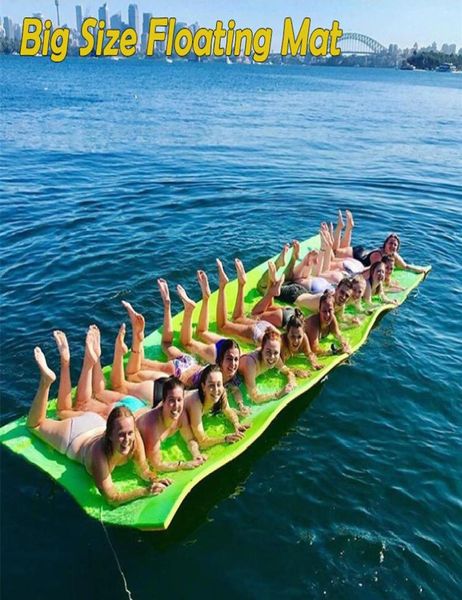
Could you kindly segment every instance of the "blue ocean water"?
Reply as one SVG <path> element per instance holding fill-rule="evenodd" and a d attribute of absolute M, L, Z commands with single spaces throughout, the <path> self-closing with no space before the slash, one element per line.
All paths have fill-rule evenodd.
<path fill-rule="evenodd" d="M 58 366 L 51 330 L 65 329 L 71 342 L 74 380 L 80 368 L 86 326 L 95 321 L 103 332 L 103 362 L 110 363 L 116 329 L 125 316 L 119 300 L 127 299 L 145 313 L 149 330 L 159 326 L 162 313 L 154 282 L 160 275 L 198 297 L 195 270 L 208 269 L 215 286 L 214 259 L 218 254 L 229 267 L 237 255 L 250 267 L 276 253 L 284 242 L 313 235 L 322 220 L 334 220 L 338 208 L 350 208 L 356 217 L 355 240 L 378 244 L 390 230 L 401 233 L 403 257 L 415 263 L 434 265 L 430 276 L 398 311 L 386 315 L 372 332 L 366 345 L 322 384 L 292 404 L 245 455 L 205 481 L 191 493 L 166 534 L 110 528 L 107 532 L 134 598 L 170 597 L 317 598 L 456 598 L 461 588 L 462 487 L 461 374 L 460 368 L 462 189 L 460 153 L 462 76 L 453 74 L 367 69 L 176 63 L 69 59 L 58 65 L 44 59 L 0 57 L 1 91 L 0 163 L 1 227 L 0 231 L 2 424 L 27 412 L 38 380 L 32 357 L 33 347 L 40 344 L 54 369 Z M 4 597 L 73 598 L 127 598 L 122 579 L 102 524 L 88 519 L 69 496 L 41 472 L 2 448 L 2 590 Z"/>

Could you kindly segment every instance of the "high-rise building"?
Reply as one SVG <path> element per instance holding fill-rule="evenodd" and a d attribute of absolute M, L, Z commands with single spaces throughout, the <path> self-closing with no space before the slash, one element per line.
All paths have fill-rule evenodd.
<path fill-rule="evenodd" d="M 76 28 L 78 32 L 81 32 L 82 24 L 83 20 L 82 15 L 82 7 L 81 5 L 77 5 L 75 6 L 76 14 Z"/>
<path fill-rule="evenodd" d="M 152 17 L 152 13 L 143 13 L 143 26 L 142 33 L 144 34 L 148 34 L 149 31 L 150 21 Z"/>
<path fill-rule="evenodd" d="M 104 21 L 106 25 L 107 26 L 109 22 L 109 13 L 107 5 L 107 3 L 104 3 L 98 10 L 98 19 L 100 20 L 104 20 Z"/>
<path fill-rule="evenodd" d="M 112 29 L 116 29 L 121 30 L 122 28 L 122 20 L 121 13 L 120 11 L 110 17 L 110 26 Z"/>
<path fill-rule="evenodd" d="M 139 34 L 139 17 L 138 8 L 137 4 L 129 4 L 128 11 L 128 13 L 129 27 L 133 29 Z"/>
<path fill-rule="evenodd" d="M 8 17 L 4 17 L 3 20 L 3 26 L 5 33 L 5 39 L 12 39 L 13 37 L 13 23 L 12 19 Z"/>

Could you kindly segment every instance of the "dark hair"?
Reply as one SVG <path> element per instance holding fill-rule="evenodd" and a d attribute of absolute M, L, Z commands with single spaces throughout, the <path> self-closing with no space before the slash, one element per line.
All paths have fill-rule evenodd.
<path fill-rule="evenodd" d="M 352 289 L 352 282 L 350 278 L 349 277 L 345 277 L 340 280 L 341 281 L 337 284 L 337 288 L 344 287 L 345 287 L 350 290 Z"/>
<path fill-rule="evenodd" d="M 136 423 L 132 412 L 126 406 L 116 406 L 110 412 L 107 419 L 106 430 L 103 439 L 103 450 L 105 455 L 108 459 L 112 456 L 114 451 L 111 437 L 114 431 L 116 420 L 129 417 L 133 419 L 134 427 L 136 432 Z M 135 437 L 135 442 L 129 456 L 131 456 L 135 449 L 136 441 Z"/>
<path fill-rule="evenodd" d="M 382 258 L 382 262 L 385 264 L 393 264 L 394 266 L 395 260 L 394 256 L 388 255 L 383 255 Z"/>
<path fill-rule="evenodd" d="M 209 365 L 202 370 L 199 381 L 198 392 L 199 398 L 203 406 L 205 399 L 205 394 L 202 386 L 206 383 L 208 376 L 212 373 L 216 372 L 222 374 L 222 372 L 218 364 Z M 211 411 L 212 415 L 215 415 L 221 411 L 223 407 L 223 399 L 225 394 L 225 390 L 224 390 L 218 401 L 214 403 Z"/>
<path fill-rule="evenodd" d="M 383 244 L 383 250 L 385 250 L 385 247 L 389 240 L 395 238 L 398 244 L 398 251 L 400 247 L 400 239 L 398 235 L 394 233 L 390 233 L 386 238 Z"/>
<path fill-rule="evenodd" d="M 232 339 L 228 338 L 223 338 L 217 342 L 216 347 L 216 364 L 221 367 L 223 363 L 225 356 L 226 352 L 232 349 L 236 349 L 240 352 L 240 347 L 238 343 Z"/>
<path fill-rule="evenodd" d="M 304 323 L 304 316 L 301 310 L 297 308 L 295 308 L 293 313 L 289 319 L 286 325 L 286 333 L 288 333 L 290 329 L 295 328 L 303 327 Z"/>
<path fill-rule="evenodd" d="M 320 297 L 319 302 L 319 312 L 321 309 L 322 304 L 327 302 L 330 299 L 334 300 L 333 299 L 335 294 L 333 290 L 328 289 L 324 291 Z"/>
<path fill-rule="evenodd" d="M 162 395 L 162 400 L 165 400 L 167 396 L 168 392 L 169 392 L 177 387 L 180 387 L 184 392 L 184 385 L 181 381 L 181 380 L 174 376 L 170 376 L 165 382 L 163 386 Z"/>

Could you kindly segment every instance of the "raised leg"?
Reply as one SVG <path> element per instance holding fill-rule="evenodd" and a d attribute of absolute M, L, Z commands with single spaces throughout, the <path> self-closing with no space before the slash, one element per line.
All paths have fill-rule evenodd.
<path fill-rule="evenodd" d="M 34 356 L 40 372 L 40 382 L 29 412 L 26 423 L 28 427 L 32 429 L 33 433 L 60 452 L 64 452 L 67 446 L 66 441 L 68 440 L 71 423 L 69 419 L 61 421 L 46 418 L 46 414 L 50 388 L 56 377 L 54 373 L 48 366 L 44 355 L 40 348 L 36 347 L 34 350 Z M 75 412 L 75 416 L 82 413 Z"/>
<path fill-rule="evenodd" d="M 57 405 L 58 413 L 61 411 L 72 411 L 72 388 L 70 372 L 70 354 L 68 342 L 65 333 L 59 330 L 55 330 L 53 333 L 57 346 L 60 357 L 60 379 L 58 393 L 58 401 Z"/>
<path fill-rule="evenodd" d="M 244 302 L 244 292 L 247 279 L 246 273 L 243 265 L 242 261 L 237 258 L 235 260 L 235 266 L 237 275 L 238 283 L 238 288 L 235 305 L 232 317 L 232 320 L 235 321 L 244 317 L 245 317 Z"/>
<path fill-rule="evenodd" d="M 101 336 L 99 328 L 95 325 L 90 326 L 92 327 L 94 333 L 93 338 L 93 346 L 97 359 L 92 371 L 92 392 L 95 397 L 102 393 L 105 389 L 106 385 L 104 376 L 101 365 Z"/>
<path fill-rule="evenodd" d="M 142 360 L 144 357 L 144 342 L 145 320 L 142 314 L 135 311 L 131 304 L 122 300 L 122 304 L 127 311 L 128 316 L 129 316 L 132 328 L 132 346 L 131 351 L 127 365 L 127 375 L 132 375 L 137 373 L 141 368 L 142 364 Z"/>
<path fill-rule="evenodd" d="M 340 246 L 341 239 L 341 235 L 344 225 L 344 223 L 342 215 L 341 210 L 338 210 L 338 219 L 336 227 L 334 232 L 333 239 L 333 251 L 337 250 Z"/>
<path fill-rule="evenodd" d="M 297 263 L 300 257 L 300 244 L 298 240 L 292 240 L 292 251 L 291 258 L 284 272 L 286 282 L 287 281 L 291 281 L 295 279 L 299 276 L 298 271 L 300 267 Z"/>
<path fill-rule="evenodd" d="M 354 220 L 351 211 L 346 210 L 346 224 L 345 233 L 340 245 L 341 248 L 350 248 L 352 239 L 352 231 L 354 227 Z M 336 249 L 334 245 L 334 252 Z"/>
<path fill-rule="evenodd" d="M 76 408 L 83 411 L 88 410 L 88 404 L 92 398 L 92 371 L 94 366 L 97 361 L 97 356 L 94 350 L 94 330 L 90 327 L 87 332 L 86 336 L 85 349 L 83 364 L 77 387 Z"/>
<path fill-rule="evenodd" d="M 199 319 L 196 330 L 197 334 L 200 335 L 204 332 L 209 331 L 209 301 L 211 294 L 208 278 L 205 272 L 201 270 L 197 270 L 197 276 L 198 282 L 200 286 L 202 294 L 202 302 L 200 312 Z"/>
<path fill-rule="evenodd" d="M 217 257 L 216 261 L 218 270 L 219 282 L 218 298 L 217 307 L 217 314 L 216 316 L 217 326 L 220 331 L 225 325 L 228 321 L 227 312 L 226 296 L 225 291 L 227 283 L 228 285 L 229 279 L 225 272 L 221 261 Z"/>
<path fill-rule="evenodd" d="M 264 297 L 253 307 L 252 312 L 252 316 L 259 316 L 264 319 L 267 318 L 262 314 L 266 314 L 272 310 L 279 311 L 278 307 L 273 306 L 272 303 L 274 298 L 280 295 L 282 285 L 286 276 L 282 275 L 280 279 L 274 281 L 268 289 Z"/>
<path fill-rule="evenodd" d="M 168 285 L 165 279 L 160 278 L 157 281 L 164 309 L 162 340 L 162 348 L 169 360 L 179 357 L 183 354 L 180 350 L 173 345 L 173 325 L 171 311 L 171 302 Z"/>
<path fill-rule="evenodd" d="M 196 304 L 187 294 L 185 290 L 182 285 L 177 285 L 177 292 L 183 304 L 184 308 L 184 314 L 181 328 L 180 333 L 180 340 L 181 344 L 185 347 L 190 346 L 193 338 L 192 333 L 192 318 L 194 309 Z"/>

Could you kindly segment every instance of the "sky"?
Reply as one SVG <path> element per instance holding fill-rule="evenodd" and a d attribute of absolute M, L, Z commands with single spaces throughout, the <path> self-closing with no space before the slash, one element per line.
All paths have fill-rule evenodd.
<path fill-rule="evenodd" d="M 436 42 L 439 49 L 443 43 L 456 43 L 458 50 L 462 45 L 462 0 L 263 0 L 137 0 L 140 15 L 149 11 L 155 16 L 172 16 L 189 24 L 197 21 L 201 26 L 214 27 L 217 19 L 223 20 L 225 25 L 230 18 L 236 19 L 236 28 L 249 27 L 254 30 L 260 27 L 273 27 L 273 41 L 279 43 L 284 17 L 292 17 L 295 27 L 300 25 L 304 17 L 311 17 L 313 27 L 331 27 L 332 20 L 337 19 L 344 32 L 353 32 L 368 35 L 385 46 L 393 43 L 402 48 L 410 47 L 416 42 L 421 46 L 428 46 Z M 56 9 L 54 0 L 0 0 L 0 16 L 9 16 L 16 22 L 20 23 L 24 17 L 39 11 L 56 24 Z M 104 3 L 100 0 L 59 0 L 60 6 L 61 23 L 75 28 L 75 4 L 81 4 L 84 16 L 97 16 L 97 8 Z M 128 22 L 127 9 L 131 0 L 108 0 L 109 15 L 121 11 L 123 20 Z"/>

